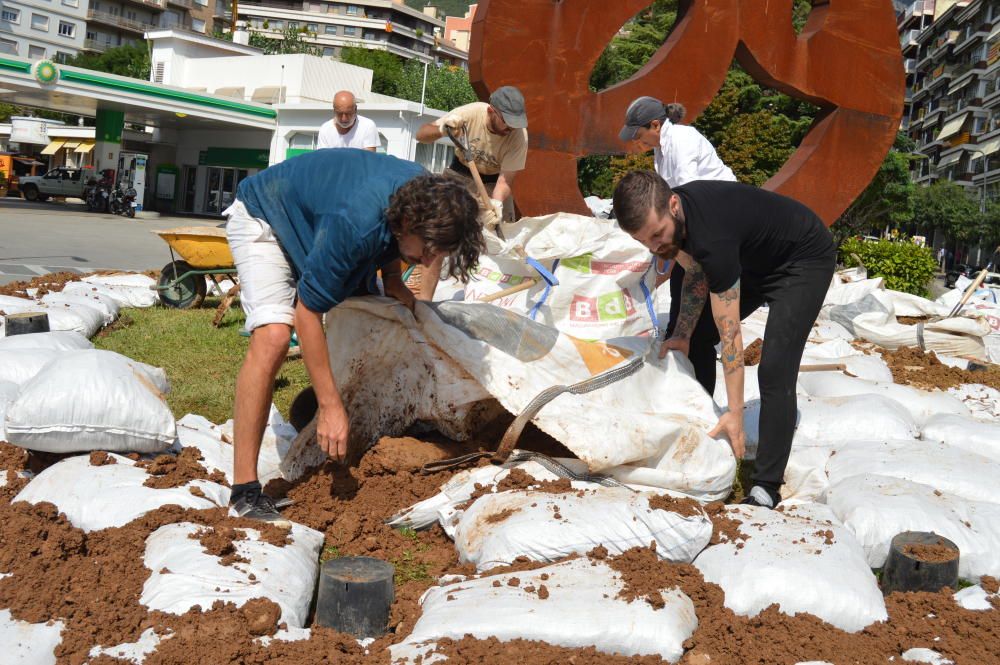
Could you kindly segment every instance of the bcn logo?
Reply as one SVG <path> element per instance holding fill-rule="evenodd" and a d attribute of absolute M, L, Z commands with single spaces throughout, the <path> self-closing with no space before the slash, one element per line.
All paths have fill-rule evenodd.
<path fill-rule="evenodd" d="M 595 260 L 590 253 L 581 256 L 564 259 L 559 263 L 561 267 L 585 274 L 614 275 L 626 272 L 643 273 L 649 268 L 649 261 L 615 262 Z"/>
<path fill-rule="evenodd" d="M 796 36 L 791 24 L 793 0 L 679 0 L 678 18 L 667 40 L 632 78 L 597 93 L 588 88 L 591 72 L 604 48 L 629 19 L 652 4 L 652 0 L 480 0 L 473 25 L 470 48 L 470 77 L 481 99 L 502 85 L 517 85 L 525 96 L 529 121 L 529 151 L 526 168 L 515 188 L 518 206 L 526 216 L 561 211 L 590 214 L 577 187 L 577 159 L 585 155 L 622 153 L 628 149 L 617 138 L 629 101 L 643 94 L 685 104 L 692 120 L 712 101 L 734 59 L 760 83 L 820 107 L 815 122 L 795 153 L 763 187 L 797 199 L 810 206 L 828 225 L 833 223 L 871 181 L 896 136 L 903 108 L 905 77 L 893 5 L 889 0 L 813 0 L 813 9 L 802 32 Z"/>
<path fill-rule="evenodd" d="M 570 303 L 570 320 L 576 322 L 594 322 L 619 321 L 634 315 L 636 311 L 633 299 L 627 291 L 618 291 L 594 297 L 575 295 Z"/>

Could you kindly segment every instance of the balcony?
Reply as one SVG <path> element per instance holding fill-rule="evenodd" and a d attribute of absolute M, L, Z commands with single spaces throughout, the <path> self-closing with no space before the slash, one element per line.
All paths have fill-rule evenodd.
<path fill-rule="evenodd" d="M 84 41 L 83 50 L 89 52 L 102 53 L 112 48 L 109 44 L 92 39 L 85 39 Z"/>
<path fill-rule="evenodd" d="M 142 34 L 150 30 L 156 29 L 158 25 L 145 23 L 128 19 L 119 15 L 114 15 L 100 11 L 88 10 L 87 15 L 87 20 L 92 22 L 99 23 Z"/>
<path fill-rule="evenodd" d="M 164 7 L 164 0 L 128 0 L 128 1 L 140 6 L 162 10 Z"/>
<path fill-rule="evenodd" d="M 167 0 L 167 4 L 171 5 L 178 6 L 190 9 L 194 8 L 195 4 L 194 4 L 193 0 Z"/>
<path fill-rule="evenodd" d="M 955 44 L 959 37 L 961 31 L 955 30 L 951 30 L 936 39 L 933 45 L 929 49 L 927 54 L 931 57 L 935 57 L 945 52 L 949 46 Z"/>
<path fill-rule="evenodd" d="M 908 74 L 912 74 L 916 73 L 917 69 L 917 62 L 915 58 L 908 58 L 904 60 L 904 72 Z"/>
<path fill-rule="evenodd" d="M 905 51 L 907 48 L 920 45 L 917 39 L 920 30 L 912 29 L 903 32 L 900 37 L 901 48 Z"/>

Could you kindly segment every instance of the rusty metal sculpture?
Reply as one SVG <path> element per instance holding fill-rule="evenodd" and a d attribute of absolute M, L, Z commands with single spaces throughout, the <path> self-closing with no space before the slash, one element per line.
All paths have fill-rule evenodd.
<path fill-rule="evenodd" d="M 518 85 L 526 97 L 531 145 L 526 169 L 515 184 L 518 204 L 524 214 L 540 214 L 558 210 L 588 213 L 577 185 L 577 159 L 583 155 L 621 153 L 625 148 L 617 137 L 628 103 L 643 94 L 684 103 L 693 118 L 702 112 L 717 93 L 734 58 L 759 82 L 816 105 L 822 110 L 799 148 L 764 187 L 795 198 L 810 206 L 830 225 L 869 184 L 894 140 L 902 112 L 904 77 L 892 3 L 887 0 L 832 0 L 816 3 L 800 36 L 792 28 L 792 0 L 681 0 L 677 22 L 666 42 L 640 71 L 628 80 L 598 93 L 589 90 L 589 76 L 602 51 L 625 22 L 651 4 L 650 0 L 481 0 L 473 26 L 469 73 L 480 96 L 503 85 Z"/>

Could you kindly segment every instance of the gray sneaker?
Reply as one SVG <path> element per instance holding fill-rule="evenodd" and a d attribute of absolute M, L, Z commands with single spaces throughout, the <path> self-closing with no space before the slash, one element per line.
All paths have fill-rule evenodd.
<path fill-rule="evenodd" d="M 268 522 L 277 526 L 290 527 L 292 523 L 279 513 L 274 500 L 262 493 L 250 492 L 230 506 L 230 512 L 240 517 Z"/>

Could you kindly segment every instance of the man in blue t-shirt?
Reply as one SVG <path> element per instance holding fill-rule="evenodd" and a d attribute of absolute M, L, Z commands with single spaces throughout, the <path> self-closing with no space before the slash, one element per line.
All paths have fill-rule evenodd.
<path fill-rule="evenodd" d="M 613 205 L 620 227 L 663 259 L 676 259 L 685 271 L 676 321 L 671 323 L 673 334 L 661 347 L 660 358 L 673 349 L 690 357 L 698 381 L 711 395 L 715 389 L 716 344 L 721 342 L 720 360 L 724 371 L 728 408 L 708 436 L 726 435 L 737 457 L 744 456 L 744 356 L 740 321 L 765 303 L 769 307 L 758 377 L 761 398 L 758 448 L 751 488 L 743 503 L 773 508 L 781 501 L 779 492 L 792 443 L 797 415 L 796 384 L 803 351 L 830 284 L 837 259 L 832 235 L 814 211 L 793 199 L 741 183 L 703 180 L 671 188 L 653 172 L 637 170 L 623 178 L 614 190 Z"/>
<path fill-rule="evenodd" d="M 239 277 L 247 330 L 251 331 L 249 350 L 237 380 L 234 416 L 234 481 L 230 502 L 237 515 L 274 522 L 284 522 L 271 499 L 262 493 L 257 474 L 257 460 L 272 398 L 274 380 L 286 355 L 293 326 L 296 332 L 319 406 L 317 414 L 317 444 L 333 458 L 346 460 L 349 422 L 330 367 L 322 315 L 353 294 L 375 293 L 376 272 L 381 269 L 384 292 L 413 309 L 415 297 L 402 282 L 400 259 L 427 266 L 447 256 L 450 276 L 466 280 L 484 247 L 477 202 L 463 185 L 443 176 L 431 175 L 417 164 L 360 149 L 321 150 L 279 163 L 239 183 L 236 201 L 227 210 L 227 234 Z"/>

